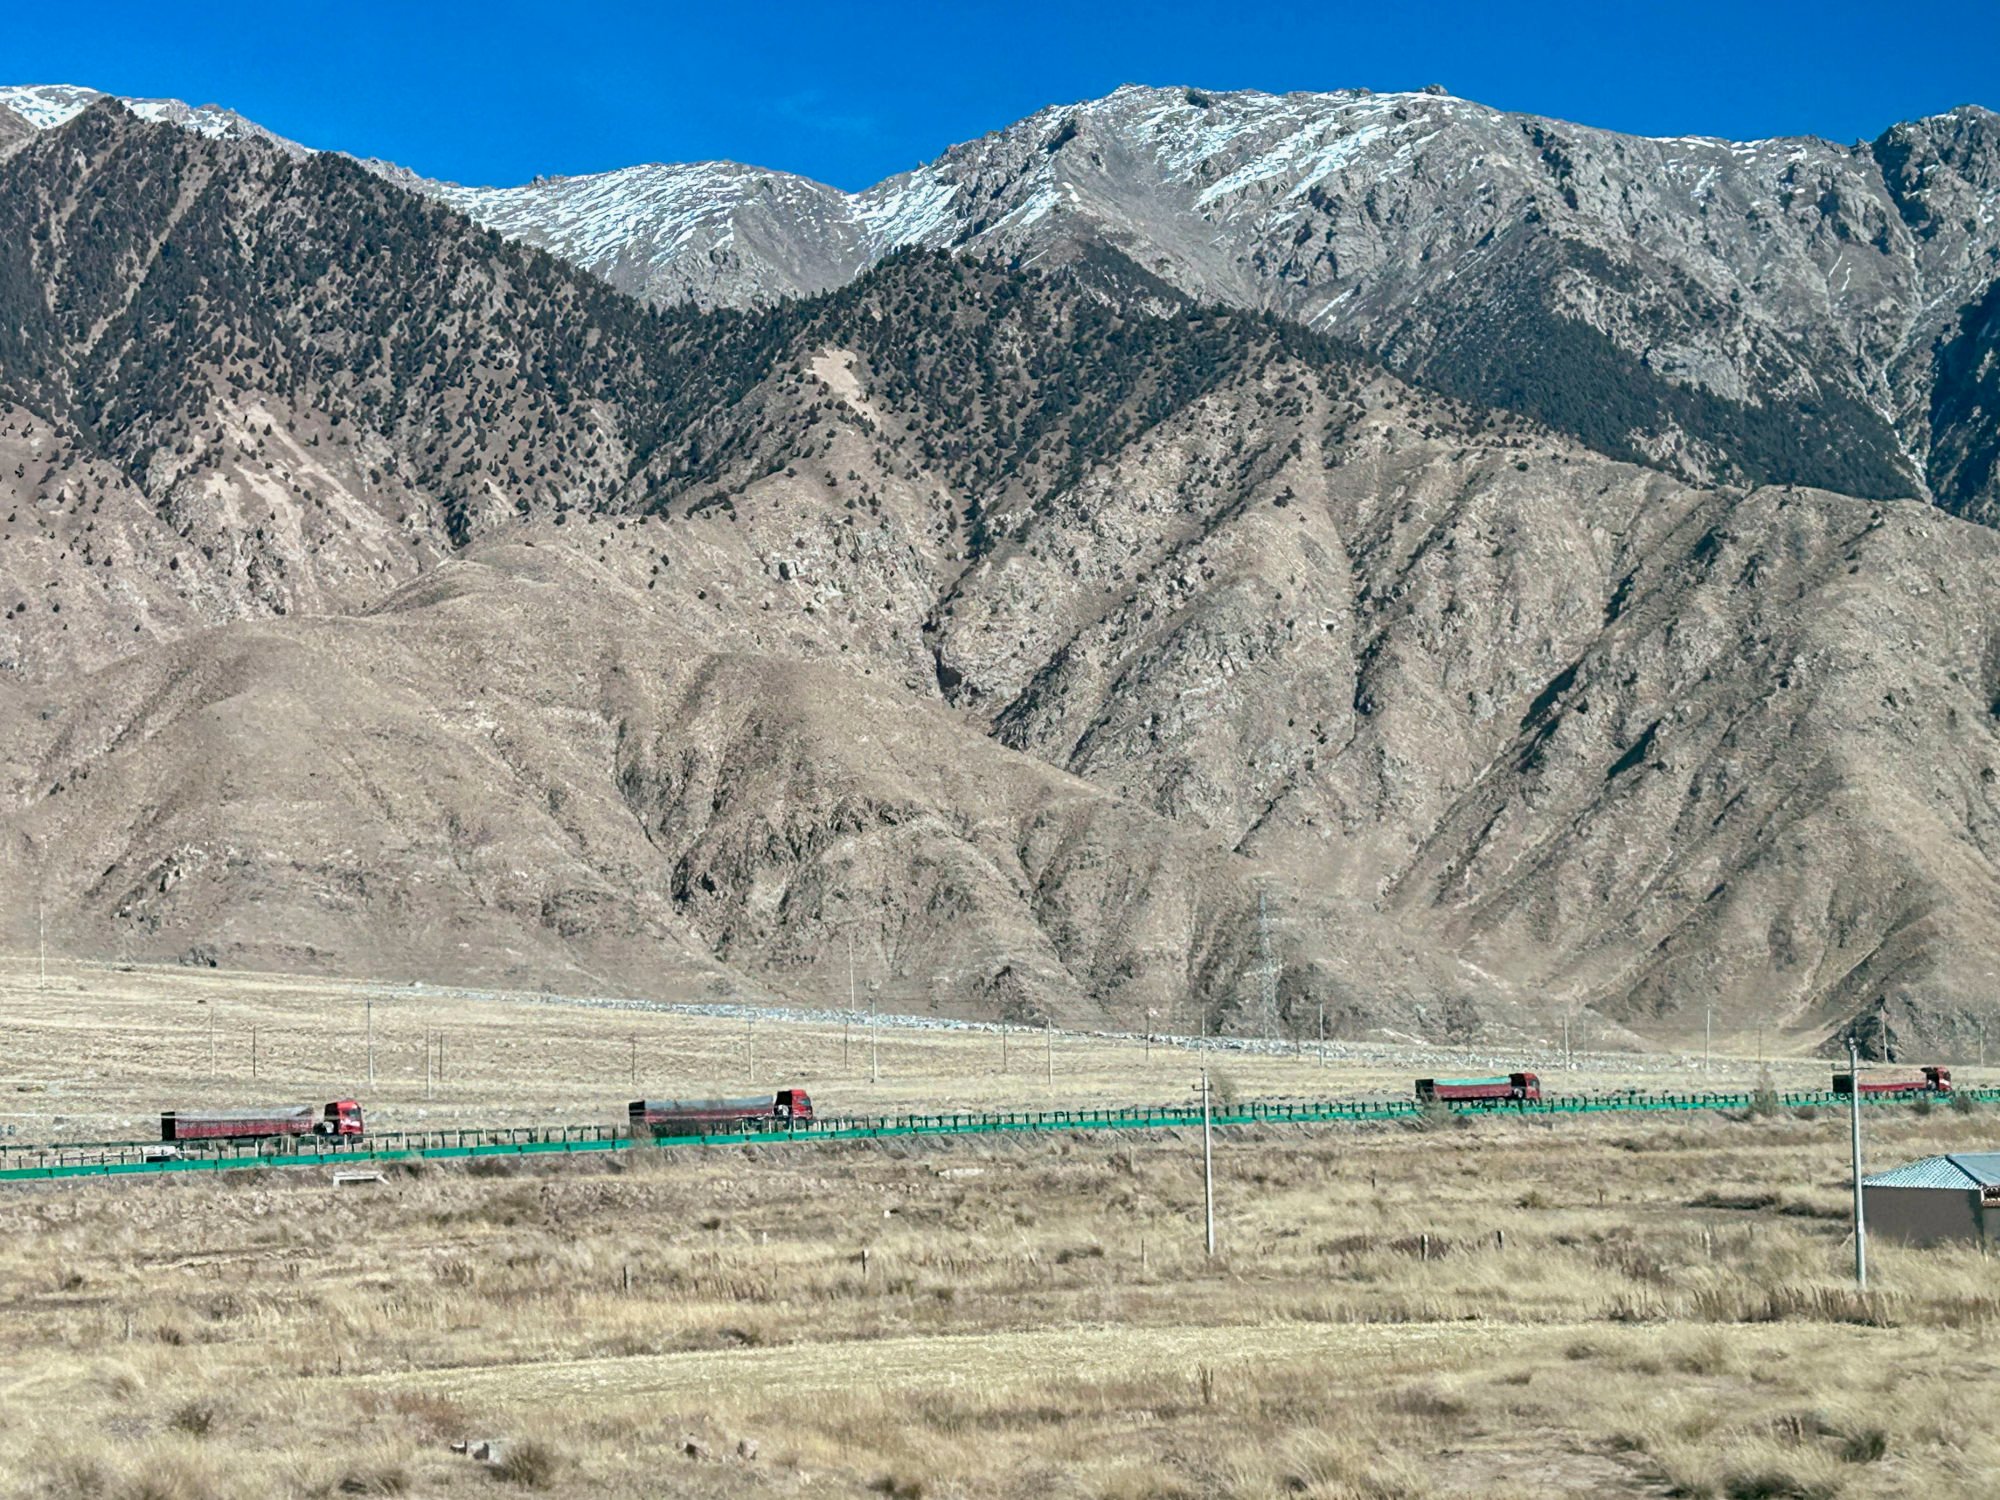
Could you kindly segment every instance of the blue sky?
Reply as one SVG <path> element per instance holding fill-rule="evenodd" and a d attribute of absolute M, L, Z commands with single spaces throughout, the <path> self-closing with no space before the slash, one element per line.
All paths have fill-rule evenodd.
<path fill-rule="evenodd" d="M 1962 0 L 1948 11 L 1845 2 L 1650 5 L 1642 0 L 1498 4 L 1414 3 L 1059 5 L 714 4 L 426 4 L 421 0 L 201 6 L 97 0 L 96 4 L 19 6 L 0 32 L 0 82 L 79 82 L 121 93 L 223 103 L 294 139 L 399 161 L 428 175 L 475 183 L 511 183 L 544 172 L 585 172 L 645 161 L 732 158 L 858 188 L 1048 104 L 1097 96 L 1125 82 L 1270 89 L 1413 88 L 1432 82 L 1489 104 L 1650 134 L 1873 136 L 1891 122 L 1973 101 L 2000 109 L 2000 0 Z"/>

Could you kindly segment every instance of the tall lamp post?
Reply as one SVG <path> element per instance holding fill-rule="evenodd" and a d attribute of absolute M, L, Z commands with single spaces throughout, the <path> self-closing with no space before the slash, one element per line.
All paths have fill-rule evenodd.
<path fill-rule="evenodd" d="M 846 947 L 849 985 L 850 1015 L 858 1010 L 857 986 L 853 926 L 858 920 L 844 892 L 836 892 L 847 913 L 843 920 Z M 870 1083 L 880 1083 L 878 1010 L 879 1002 L 879 980 L 871 980 L 870 1012 L 868 1021 L 869 1035 Z"/>
<path fill-rule="evenodd" d="M 1853 1190 L 1854 1267 L 1858 1287 L 1865 1291 L 1867 1284 L 1860 1106 L 1861 1093 L 1858 1062 L 1858 1045 L 1856 1037 L 1851 1031 L 1847 1038 L 1850 1066 L 1850 1113 Z"/>
<path fill-rule="evenodd" d="M 1207 1256 L 1212 1260 L 1216 1253 L 1216 1237 L 1214 1207 L 1214 1181 L 1212 1143 L 1211 1088 L 1208 1071 L 1204 1066 L 1200 1073 L 1200 1088 L 1202 1103 L 1204 1194 L 1205 1202 L 1205 1240 Z"/>

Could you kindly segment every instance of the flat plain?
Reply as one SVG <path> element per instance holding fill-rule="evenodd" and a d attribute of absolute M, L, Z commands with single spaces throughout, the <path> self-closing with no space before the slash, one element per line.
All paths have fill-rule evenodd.
<path fill-rule="evenodd" d="M 0 1025 L 8 1039 L 0 1072 L 0 1128 L 19 1140 L 107 1140 L 152 1134 L 162 1108 L 363 1099 L 376 1130 L 622 1122 L 629 1098 L 808 1086 L 823 1112 L 844 1114 L 1111 1106 L 1193 1098 L 1200 1065 L 1211 1064 L 1241 1097 L 1407 1097 L 1417 1075 L 1539 1068 L 1550 1091 L 1751 1089 L 1766 1071 L 1784 1089 L 1825 1088 L 1831 1066 L 1817 1058 L 1759 1056 L 1756 1035 L 1717 1035 L 1710 1068 L 1703 1069 L 1701 1041 L 1675 1055 L 1593 1051 L 1579 1025 L 1572 1066 L 1565 1066 L 1557 1020 L 1540 1048 L 1519 1054 L 1439 1045 L 1330 1044 L 1323 1065 L 1316 1035 L 1260 1044 L 1262 1051 L 1162 1030 L 1154 1039 L 1026 1028 L 921 1026 L 834 1020 L 835 995 L 819 1018 L 714 1016 L 631 1002 L 628 1009 L 552 996 L 169 967 L 58 964 L 42 980 L 32 959 L 0 957 Z M 443 1041 L 442 1075 L 425 1064 L 426 1037 Z"/>
<path fill-rule="evenodd" d="M 1368 1127 L 1227 1129 L 1216 1141 L 1219 1255 L 1204 1253 L 1198 1133 L 763 1146 L 393 1170 L 383 1183 L 338 1188 L 321 1170 L 12 1186 L 0 1191 L 0 1492 L 58 1500 L 254 1500 L 345 1495 L 898 1496 L 1978 1495 L 2000 1463 L 1992 1266 L 1977 1249 L 1918 1251 L 1878 1243 L 1870 1292 L 1850 1286 L 1844 1119 L 1803 1113 L 1422 1121 Z M 315 1098 L 351 1086 L 355 988 L 266 977 L 63 969 L 49 980 L 15 967 L 0 998 L 13 1124 L 142 1133 L 160 1099 Z M 609 1118 L 629 1086 L 634 1034 L 647 1090 L 748 1081 L 745 1027 L 732 1019 L 376 990 L 377 1108 L 394 1123 Z M 981 1032 L 882 1030 L 882 1083 L 869 1085 L 864 1040 L 833 1023 L 756 1026 L 758 1080 L 804 1082 L 845 1109 L 1184 1098 L 1195 1058 L 1178 1048 L 1072 1035 L 1032 1039 Z M 1242 1094 L 1388 1094 L 1408 1086 L 1392 1057 L 1318 1059 L 1211 1055 Z M 1986 1112 L 1945 1107 L 1870 1116 L 1873 1161 L 1994 1144 Z M 1575 1087 L 1688 1086 L 1683 1059 L 1599 1057 L 1575 1071 Z M 422 1035 L 447 1030 L 446 1098 L 424 1099 Z M 218 1016 L 217 1080 L 206 1084 L 208 1012 Z M 1804 1085 L 1825 1065 L 1795 1058 L 1775 1070 Z M 1711 1076 L 1739 1082 L 1755 1059 L 1727 1058 Z M 496 1464 L 452 1451 L 498 1439 Z M 258 1026 L 258 1078 L 240 1052 Z"/>

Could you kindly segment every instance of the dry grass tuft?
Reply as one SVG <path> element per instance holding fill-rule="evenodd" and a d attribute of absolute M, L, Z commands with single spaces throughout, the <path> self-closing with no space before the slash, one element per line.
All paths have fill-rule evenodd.
<path fill-rule="evenodd" d="M 1095 1479 L 1086 1492 L 1092 1500 L 1201 1500 L 1200 1494 L 1183 1475 L 1161 1461 L 1123 1461 Z"/>
<path fill-rule="evenodd" d="M 530 1438 L 508 1446 L 499 1463 L 493 1466 L 492 1471 L 496 1479 L 527 1489 L 544 1490 L 553 1486 L 562 1469 L 561 1458 L 552 1446 L 538 1439 Z"/>
<path fill-rule="evenodd" d="M 413 1482 L 407 1469 L 400 1462 L 390 1462 L 352 1466 L 344 1470 L 332 1484 L 330 1492 L 342 1496 L 401 1496 L 412 1492 Z"/>
<path fill-rule="evenodd" d="M 217 1425 L 218 1411 L 214 1401 L 198 1398 L 178 1405 L 167 1417 L 167 1427 L 195 1438 L 206 1438 Z"/>

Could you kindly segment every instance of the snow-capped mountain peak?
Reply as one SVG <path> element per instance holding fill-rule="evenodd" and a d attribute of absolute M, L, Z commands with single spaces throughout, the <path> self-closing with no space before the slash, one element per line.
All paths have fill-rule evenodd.
<path fill-rule="evenodd" d="M 537 244 L 650 300 L 737 304 L 829 289 L 854 277 L 870 262 L 848 195 L 809 178 L 718 160 L 691 164 L 649 164 L 589 175 L 544 177 L 515 187 L 477 187 L 410 179 L 408 185 L 438 198 L 499 233 Z"/>
<path fill-rule="evenodd" d="M 902 247 L 981 251 L 1029 265 L 1081 264 L 1106 275 L 1108 294 L 1132 282 L 1118 255 L 1153 283 L 1203 301 L 1274 311 L 1374 351 L 1397 369 L 1484 404 L 1521 403 L 1521 350 L 1562 349 L 1529 409 L 1622 455 L 1674 461 L 1700 479 L 1719 474 L 1716 455 L 1780 445 L 1767 431 L 1773 399 L 1809 401 L 1874 466 L 1842 478 L 1853 493 L 1960 493 L 1963 507 L 2000 506 L 2000 481 L 1977 442 L 1932 451 L 1911 422 L 1932 410 L 1926 375 L 1941 360 L 1984 371 L 2000 242 L 2000 118 L 1975 107 L 1893 127 L 1871 144 L 1841 145 L 1807 136 L 1738 143 L 1706 137 L 1646 138 L 1491 108 L 1437 90 L 1274 94 L 1130 85 L 1094 100 L 1048 107 L 859 193 L 738 163 L 657 164 L 494 188 L 435 182 L 382 162 L 366 167 L 653 301 L 740 306 L 831 290 Z M 46 86 L 0 90 L 0 151 L 30 126 L 59 126 L 100 95 L 85 88 Z M 302 152 L 221 107 L 137 99 L 135 113 L 227 139 L 254 136 Z M 1674 413 L 1648 448 L 1597 431 L 1605 385 L 1628 389 L 1635 411 Z M 1970 432 L 1993 405 L 1983 387 L 1964 406 Z"/>
<path fill-rule="evenodd" d="M 100 91 L 75 85 L 51 84 L 0 87 L 0 108 L 9 109 L 38 129 L 52 129 L 67 123 L 103 95 Z"/>
<path fill-rule="evenodd" d="M 176 98 L 120 98 L 120 102 L 142 119 L 175 125 L 206 137 L 228 140 L 261 139 L 295 155 L 309 154 L 309 148 L 278 135 L 235 112 L 214 104 L 190 105 Z M 77 85 L 56 84 L 0 87 L 0 108 L 8 109 L 38 129 L 55 129 L 71 121 L 107 94 L 102 91 Z"/>

